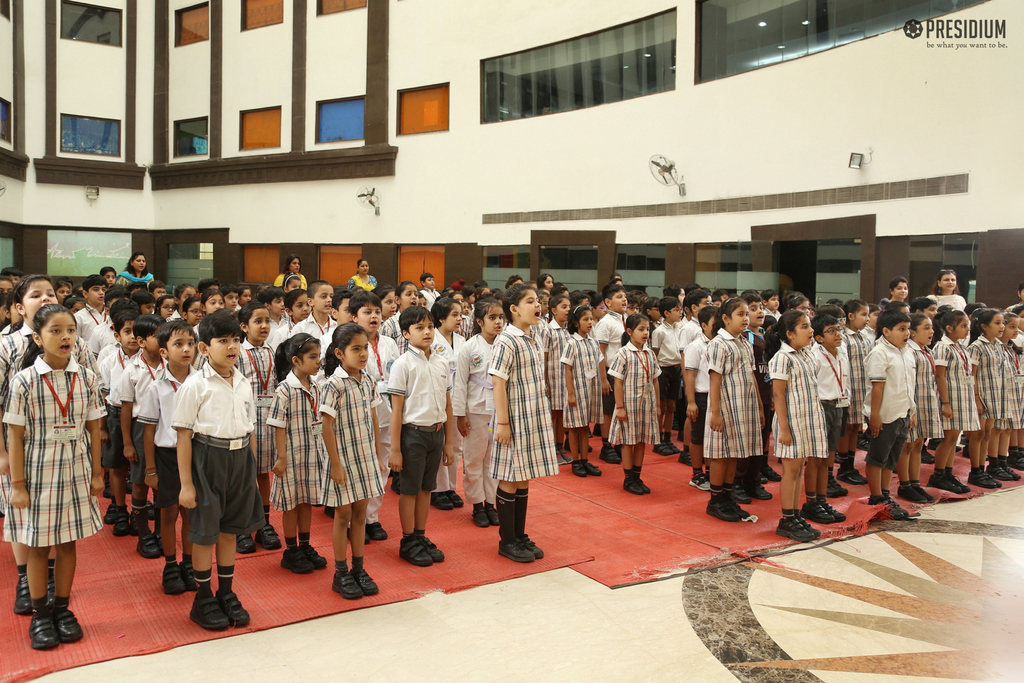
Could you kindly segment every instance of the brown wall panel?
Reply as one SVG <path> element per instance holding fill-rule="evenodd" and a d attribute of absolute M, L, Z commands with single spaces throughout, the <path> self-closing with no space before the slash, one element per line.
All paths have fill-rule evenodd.
<path fill-rule="evenodd" d="M 616 247 L 616 231 L 610 230 L 577 231 L 572 230 L 531 230 L 531 265 L 530 278 L 536 280 L 540 273 L 540 258 L 539 249 L 543 246 L 598 245 L 598 273 L 596 286 L 600 289 L 603 285 L 607 283 L 615 267 Z"/>
<path fill-rule="evenodd" d="M 386 284 L 397 285 L 398 261 L 398 250 L 396 245 L 392 243 L 362 244 L 362 256 L 369 261 L 371 274 L 375 277 L 380 285 Z"/>
<path fill-rule="evenodd" d="M 445 276 L 447 281 L 443 283 L 437 283 L 439 289 L 443 288 L 460 279 L 464 280 L 468 285 L 482 278 L 483 265 L 482 258 L 482 248 L 476 243 L 450 243 L 445 246 Z"/>
<path fill-rule="evenodd" d="M 289 254 L 297 254 L 301 260 L 301 274 L 305 276 L 307 283 L 319 279 L 319 250 L 317 245 L 306 243 L 285 243 L 280 246 L 281 263 L 283 264 L 285 257 Z M 337 285 L 343 285 L 346 283 L 331 283 Z"/>
<path fill-rule="evenodd" d="M 888 296 L 888 285 L 893 278 L 901 276 L 910 279 L 910 236 L 876 237 L 876 266 L 875 293 L 878 300 Z"/>
<path fill-rule="evenodd" d="M 676 284 L 683 286 L 695 281 L 695 249 L 693 243 L 671 243 L 666 245 L 665 284 Z"/>
<path fill-rule="evenodd" d="M 1021 263 L 1024 258 L 1024 229 L 1007 229 L 982 232 L 979 237 L 977 289 L 976 300 L 1001 308 L 1017 300 L 1017 287 L 1024 279 L 1024 274 L 1021 269 Z"/>
<path fill-rule="evenodd" d="M 33 273 L 46 273 L 46 260 L 47 228 L 26 227 L 23 231 L 23 238 L 22 269 L 26 274 Z"/>

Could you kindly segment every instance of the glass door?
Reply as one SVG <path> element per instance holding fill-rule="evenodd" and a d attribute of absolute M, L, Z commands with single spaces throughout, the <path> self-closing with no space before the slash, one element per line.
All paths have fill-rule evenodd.
<path fill-rule="evenodd" d="M 815 305 L 821 305 L 834 298 L 844 301 L 860 297 L 861 273 L 861 238 L 847 238 L 831 240 L 818 240 L 817 245 Z"/>

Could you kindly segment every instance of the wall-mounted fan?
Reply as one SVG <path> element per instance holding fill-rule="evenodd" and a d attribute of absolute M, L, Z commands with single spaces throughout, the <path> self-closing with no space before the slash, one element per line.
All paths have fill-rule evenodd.
<path fill-rule="evenodd" d="M 365 207 L 374 209 L 375 215 L 379 216 L 382 197 L 380 193 L 376 188 L 362 187 L 357 194 L 357 199 L 360 204 Z"/>
<path fill-rule="evenodd" d="M 667 186 L 678 186 L 680 196 L 686 196 L 685 185 L 682 177 L 678 172 L 677 167 L 675 162 L 661 155 L 653 155 L 649 161 L 649 168 L 653 177 L 661 184 Z"/>
<path fill-rule="evenodd" d="M 0 196 L 1 198 L 4 194 L 6 190 L 6 184 L 4 181 L 0 180 Z"/>

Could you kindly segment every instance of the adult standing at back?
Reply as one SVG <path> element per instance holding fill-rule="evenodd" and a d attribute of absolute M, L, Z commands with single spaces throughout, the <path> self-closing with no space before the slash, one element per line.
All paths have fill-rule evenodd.
<path fill-rule="evenodd" d="M 906 302 L 909 294 L 909 285 L 908 281 L 905 277 L 899 276 L 890 280 L 889 287 L 889 298 L 883 298 L 878 304 L 883 311 L 889 303 L 894 301 L 901 302 Z"/>
<path fill-rule="evenodd" d="M 937 302 L 938 306 L 949 305 L 958 310 L 963 311 L 967 303 L 963 296 L 961 296 L 958 286 L 957 275 L 954 269 L 943 269 L 938 272 L 933 288 L 933 292 L 929 297 Z"/>
<path fill-rule="evenodd" d="M 301 260 L 297 254 L 289 254 L 284 260 L 282 267 L 282 271 L 277 277 L 274 282 L 274 286 L 282 287 L 287 276 L 294 273 L 300 278 L 302 289 L 307 289 L 307 283 L 305 277 L 300 273 L 301 267 Z"/>
<path fill-rule="evenodd" d="M 354 292 L 358 288 L 371 293 L 377 286 L 377 279 L 373 276 L 369 275 L 369 264 L 366 259 L 360 258 L 357 262 L 357 273 L 348 282 L 347 287 Z"/>
<path fill-rule="evenodd" d="M 143 252 L 137 251 L 132 254 L 127 263 L 124 271 L 118 274 L 114 284 L 126 286 L 133 283 L 140 283 L 147 284 L 153 280 L 153 276 L 147 269 L 147 259 Z"/>

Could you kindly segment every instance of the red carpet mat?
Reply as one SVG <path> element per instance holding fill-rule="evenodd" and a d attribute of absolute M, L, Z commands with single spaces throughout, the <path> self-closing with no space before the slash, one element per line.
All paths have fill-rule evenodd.
<path fill-rule="evenodd" d="M 479 529 L 470 522 L 470 507 L 444 512 L 432 509 L 427 534 L 448 555 L 445 562 L 429 568 L 416 568 L 398 559 L 397 498 L 389 489 L 380 519 L 392 538 L 366 546 L 366 568 L 380 586 L 379 595 L 348 602 L 330 590 L 332 568 L 299 577 L 279 568 L 280 550 L 238 557 L 236 569 L 236 592 L 253 617 L 250 627 L 215 633 L 204 632 L 187 618 L 193 595 L 165 596 L 161 588 L 162 560 L 143 560 L 134 551 L 135 537 L 113 538 L 108 528 L 79 544 L 79 563 L 71 605 L 86 631 L 84 640 L 43 653 L 31 651 L 27 634 L 29 619 L 11 613 L 16 572 L 8 546 L 0 549 L 0 629 L 6 635 L 0 658 L 0 681 L 24 681 L 53 671 L 116 658 L 166 650 L 178 646 L 287 624 L 350 610 L 411 599 L 432 591 L 453 592 L 567 566 L 609 587 L 633 583 L 687 567 L 717 565 L 762 550 L 793 543 L 773 533 L 780 514 L 777 483 L 766 486 L 776 499 L 744 506 L 760 519 L 755 523 L 724 523 L 705 514 L 708 495 L 688 486 L 692 470 L 674 458 L 647 453 L 643 476 L 653 494 L 638 497 L 622 491 L 622 468 L 593 459 L 606 473 L 601 477 L 576 478 L 565 466 L 559 475 L 535 481 L 531 491 L 528 531 L 546 553 L 545 559 L 521 566 L 496 555 L 497 528 Z M 867 487 L 850 487 L 850 496 L 829 501 L 850 518 L 843 525 L 817 526 L 825 536 L 858 535 L 879 511 L 866 504 Z M 331 521 L 317 509 L 313 516 L 312 544 L 332 562 Z M 957 475 L 966 480 L 967 461 L 957 456 Z M 280 515 L 274 512 L 272 521 L 281 532 Z M 930 489 L 935 496 L 957 497 Z M 595 454 L 601 441 L 594 439 Z"/>

